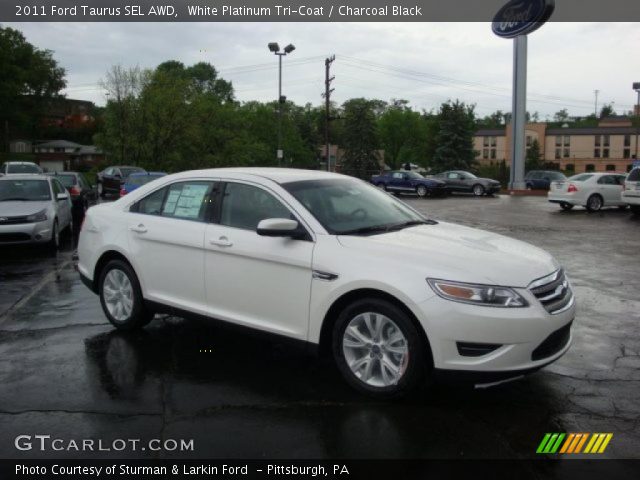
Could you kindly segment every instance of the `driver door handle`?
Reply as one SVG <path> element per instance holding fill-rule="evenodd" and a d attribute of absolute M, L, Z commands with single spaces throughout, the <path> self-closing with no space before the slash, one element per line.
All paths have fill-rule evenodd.
<path fill-rule="evenodd" d="M 222 236 L 217 239 L 210 239 L 209 242 L 212 245 L 214 245 L 222 247 L 230 247 L 234 244 L 225 236 Z"/>
<path fill-rule="evenodd" d="M 145 225 L 141 223 L 136 226 L 130 226 L 129 229 L 134 232 L 139 233 L 145 233 L 147 232 L 147 228 L 144 226 Z"/>

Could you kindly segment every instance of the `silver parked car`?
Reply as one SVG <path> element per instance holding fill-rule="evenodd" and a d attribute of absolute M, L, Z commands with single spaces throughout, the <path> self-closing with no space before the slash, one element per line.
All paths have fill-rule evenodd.
<path fill-rule="evenodd" d="M 32 162 L 14 161 L 4 162 L 0 167 L 0 176 L 6 175 L 23 174 L 40 174 L 44 171 L 36 164 Z"/>
<path fill-rule="evenodd" d="M 60 242 L 60 233 L 66 229 L 72 230 L 72 206 L 69 194 L 65 188 L 58 179 L 43 175 L 26 174 L 22 175 L 8 175 L 0 178 L 0 245 L 28 243 L 39 243 L 48 245 L 53 249 L 58 249 Z"/>

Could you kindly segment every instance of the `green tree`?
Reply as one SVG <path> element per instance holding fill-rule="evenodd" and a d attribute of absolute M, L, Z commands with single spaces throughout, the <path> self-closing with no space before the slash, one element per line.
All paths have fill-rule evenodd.
<path fill-rule="evenodd" d="M 554 114 L 554 121 L 559 122 L 565 122 L 569 120 L 569 114 L 567 109 L 566 108 L 559 111 Z"/>
<path fill-rule="evenodd" d="M 609 103 L 611 104 L 604 104 L 600 112 L 600 116 L 599 116 L 601 119 L 606 117 L 615 116 L 616 114 L 613 104 Z"/>
<path fill-rule="evenodd" d="M 378 123 L 381 147 L 385 152 L 384 162 L 391 168 L 395 170 L 406 162 L 424 164 L 427 138 L 427 124 L 418 112 L 413 111 L 408 105 L 406 101 L 396 101 L 380 116 Z"/>
<path fill-rule="evenodd" d="M 375 110 L 378 106 L 377 102 L 362 98 L 350 99 L 343 104 L 344 130 L 344 136 L 343 147 L 345 151 L 342 168 L 345 173 L 364 179 L 369 177 L 373 172 L 380 171 L 379 158 L 377 150 L 379 142 Z"/>
<path fill-rule="evenodd" d="M 439 170 L 461 169 L 468 170 L 472 168 L 475 163 L 476 153 L 473 148 L 473 138 L 476 128 L 474 107 L 457 100 L 455 102 L 451 101 L 442 104 L 437 115 L 438 130 L 435 142 L 436 146 L 433 158 L 433 166 Z"/>
<path fill-rule="evenodd" d="M 59 96 L 59 92 L 66 86 L 65 71 L 54 59 L 51 51 L 38 49 L 28 42 L 20 32 L 11 28 L 0 26 L 0 95 L 0 127 L 4 133 L 3 150 L 8 151 L 8 143 L 12 136 L 19 134 L 37 137 L 41 126 L 39 120 L 47 105 L 48 100 Z"/>
<path fill-rule="evenodd" d="M 527 148 L 526 152 L 525 163 L 525 167 L 527 171 L 532 170 L 538 169 L 542 167 L 542 156 L 541 152 L 540 145 L 537 139 L 534 139 L 531 144 L 531 146 Z"/>

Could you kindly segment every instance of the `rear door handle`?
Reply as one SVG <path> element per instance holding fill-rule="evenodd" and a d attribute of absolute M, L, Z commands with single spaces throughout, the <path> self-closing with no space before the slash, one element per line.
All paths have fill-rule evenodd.
<path fill-rule="evenodd" d="M 222 247 L 229 247 L 233 245 L 233 244 L 227 237 L 223 236 L 216 239 L 210 239 L 209 242 L 210 244 Z"/>
<path fill-rule="evenodd" d="M 141 223 L 136 226 L 130 226 L 129 229 L 134 232 L 139 233 L 145 233 L 147 232 L 147 228 L 144 226 L 145 225 Z"/>

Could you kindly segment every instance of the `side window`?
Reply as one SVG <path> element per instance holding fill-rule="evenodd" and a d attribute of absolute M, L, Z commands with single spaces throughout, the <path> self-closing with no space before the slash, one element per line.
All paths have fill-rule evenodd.
<path fill-rule="evenodd" d="M 85 177 L 85 176 L 81 174 L 77 176 L 80 187 L 83 189 L 88 189 L 90 188 L 89 183 Z"/>
<path fill-rule="evenodd" d="M 611 176 L 607 175 L 600 178 L 599 178 L 597 183 L 600 184 L 609 185 L 614 184 L 614 182 Z"/>
<path fill-rule="evenodd" d="M 232 227 L 251 230 L 255 230 L 259 222 L 264 219 L 271 218 L 293 218 L 291 212 L 278 200 L 273 195 L 262 189 L 254 186 L 238 183 L 227 183 L 225 188 L 221 211 L 220 224 Z"/>
<path fill-rule="evenodd" d="M 59 194 L 64 192 L 66 190 L 62 186 L 57 179 L 52 179 L 52 183 L 54 195 L 56 196 Z"/>
<path fill-rule="evenodd" d="M 167 190 L 167 188 L 163 188 L 148 195 L 136 203 L 131 209 L 132 211 L 144 214 L 153 215 L 159 215 L 161 214 L 164 197 Z"/>
<path fill-rule="evenodd" d="M 113 173 L 113 169 L 114 171 L 113 167 L 110 167 L 103 171 L 105 172 L 102 172 L 106 175 L 112 175 Z"/>
<path fill-rule="evenodd" d="M 205 181 L 196 181 L 192 182 L 187 182 L 175 183 L 167 187 L 167 192 L 162 209 L 161 215 L 167 217 L 200 221 L 204 221 L 210 203 L 210 199 L 213 183 Z"/>
<path fill-rule="evenodd" d="M 401 179 L 403 178 L 403 174 L 399 172 L 397 172 L 393 174 L 393 178 L 396 179 Z"/>
<path fill-rule="evenodd" d="M 459 175 L 457 173 L 451 172 L 452 173 L 448 173 L 448 178 L 451 179 L 458 179 Z"/>

